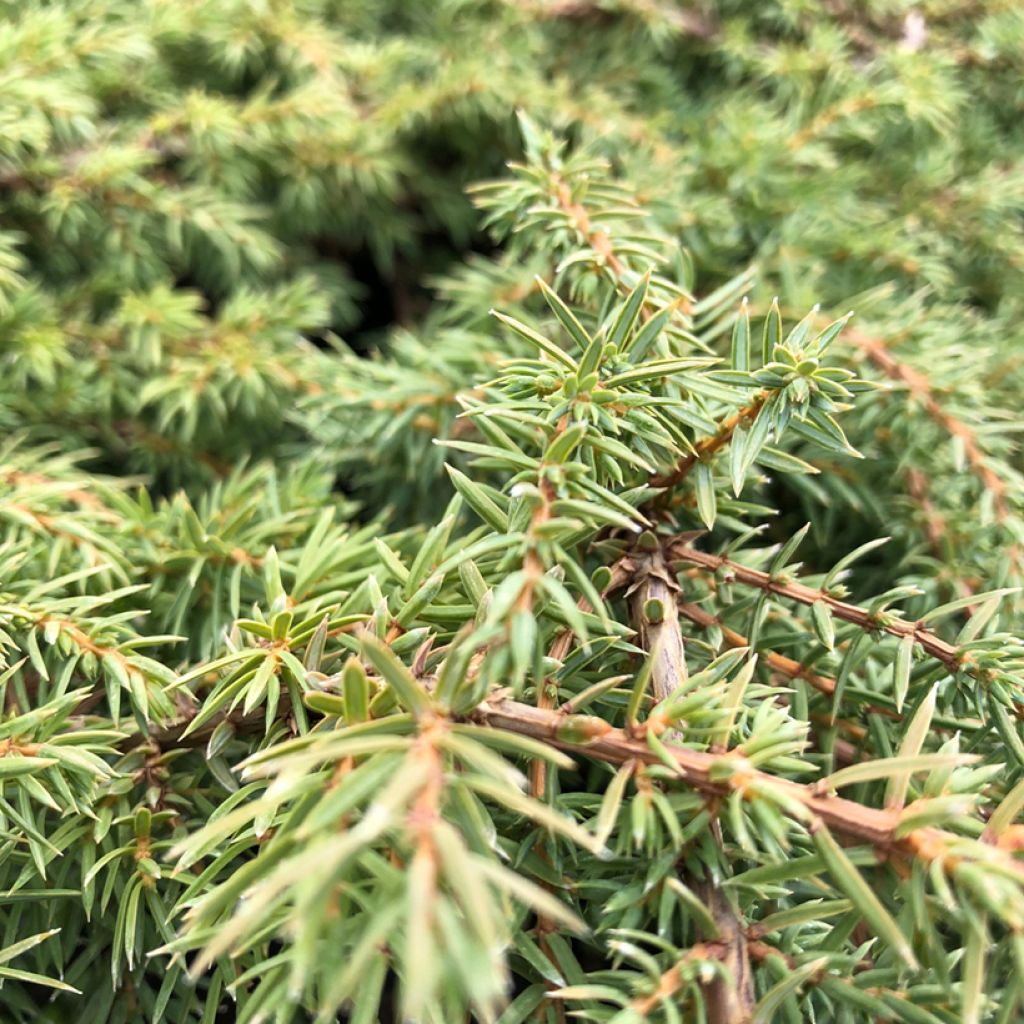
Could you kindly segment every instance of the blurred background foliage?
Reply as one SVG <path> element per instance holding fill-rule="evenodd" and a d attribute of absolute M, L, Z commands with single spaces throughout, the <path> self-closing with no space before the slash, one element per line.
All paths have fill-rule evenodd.
<path fill-rule="evenodd" d="M 963 468 L 990 463 L 1010 501 L 1021 489 L 1014 459 L 1021 281 L 1021 11 L 1012 2 L 672 4 L 649 0 L 509 0 L 505 2 L 106 2 L 5 4 L 0 172 L 4 427 L 98 449 L 96 466 L 153 475 L 169 486 L 206 481 L 242 456 L 285 459 L 323 438 L 344 481 L 377 509 L 396 479 L 384 463 L 396 463 L 428 493 L 441 464 L 410 441 L 406 425 L 427 432 L 448 421 L 454 387 L 475 378 L 495 346 L 481 318 L 499 300 L 527 301 L 538 260 L 511 258 L 483 230 L 465 189 L 521 155 L 516 107 L 609 163 L 613 176 L 629 180 L 660 230 L 684 244 L 706 294 L 745 264 L 756 266 L 755 307 L 778 295 L 784 311 L 857 309 L 857 326 L 926 380 L 895 374 L 896 400 L 870 410 L 871 458 L 903 481 L 892 499 L 927 504 L 907 474 L 924 463 L 944 478 L 928 499 L 939 516 L 986 504 L 982 514 L 1019 533 L 999 494 Z M 838 502 L 879 522 L 905 520 L 907 511 L 879 506 L 879 490 L 854 478 Z M 925 387 L 971 432 L 953 435 L 928 414 Z M 855 346 L 851 356 L 882 378 L 869 347 Z M 354 364 L 347 350 L 374 358 Z"/>

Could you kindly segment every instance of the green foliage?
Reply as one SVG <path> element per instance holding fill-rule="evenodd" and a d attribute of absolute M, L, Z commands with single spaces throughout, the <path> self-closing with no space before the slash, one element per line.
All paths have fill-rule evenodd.
<path fill-rule="evenodd" d="M 0 1005 L 11 1024 L 372 1021 L 865 1022 L 1008 1024 L 1024 1007 L 1024 701 L 1022 468 L 1017 444 L 1021 367 L 1020 13 L 1010 4 L 674 4 L 640 1 L 408 2 L 2 2 L 0 139 L 0 735 Z"/>

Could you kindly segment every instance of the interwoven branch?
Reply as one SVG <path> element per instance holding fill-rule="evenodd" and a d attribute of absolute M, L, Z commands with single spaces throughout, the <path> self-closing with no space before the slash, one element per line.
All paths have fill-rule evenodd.
<path fill-rule="evenodd" d="M 737 428 L 753 420 L 769 397 L 769 392 L 761 392 L 749 403 L 723 421 L 715 433 L 698 441 L 693 452 L 687 454 L 670 470 L 653 478 L 651 482 L 652 487 L 670 489 L 684 479 L 700 461 L 710 458 L 729 444 Z M 560 208 L 588 247 L 601 257 L 620 291 L 626 284 L 626 267 L 615 251 L 612 239 L 604 230 L 594 226 L 585 207 L 573 199 L 570 185 L 556 176 L 554 180 L 556 198 Z M 649 296 L 640 311 L 641 318 L 646 321 L 655 313 Z M 672 310 L 687 314 L 691 312 L 690 304 L 678 302 Z"/>

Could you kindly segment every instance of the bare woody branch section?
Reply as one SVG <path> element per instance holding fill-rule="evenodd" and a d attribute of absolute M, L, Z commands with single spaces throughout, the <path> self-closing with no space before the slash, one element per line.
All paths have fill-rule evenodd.
<path fill-rule="evenodd" d="M 836 682 L 834 678 L 813 672 L 796 660 L 774 651 L 761 650 L 758 655 L 773 671 L 789 679 L 803 679 L 822 694 L 830 695 L 835 692 Z M 714 628 L 719 629 L 724 640 L 731 648 L 744 648 L 749 646 L 748 638 L 727 626 L 715 616 L 698 605 L 682 601 L 678 605 L 679 614 L 703 630 Z"/>
<path fill-rule="evenodd" d="M 933 828 L 918 829 L 903 839 L 895 838 L 900 819 L 900 812 L 870 808 L 841 797 L 821 793 L 812 785 L 804 785 L 741 766 L 742 756 L 735 753 L 722 755 L 673 746 L 665 748 L 681 782 L 711 798 L 725 798 L 733 792 L 773 791 L 783 800 L 793 815 L 803 819 L 812 829 L 823 826 L 848 840 L 868 844 L 885 853 L 912 856 L 926 850 L 937 851 L 958 840 L 956 834 Z M 567 716 L 516 701 L 498 698 L 480 705 L 474 717 L 481 723 L 552 744 L 556 748 L 617 764 L 635 761 L 646 764 L 666 763 L 641 735 L 635 736 L 590 716 Z M 723 782 L 716 777 L 731 760 L 737 769 Z M 581 739 L 580 735 L 589 727 L 593 735 Z M 1018 868 L 1024 875 L 1024 862 Z"/>
<path fill-rule="evenodd" d="M 725 571 L 731 581 L 750 586 L 810 606 L 818 602 L 824 603 L 837 618 L 854 624 L 867 631 L 882 631 L 898 637 L 912 636 L 928 654 L 942 662 L 952 674 L 958 671 L 964 666 L 964 656 L 958 647 L 945 641 L 923 626 L 886 613 L 874 614 L 863 608 L 840 600 L 828 594 L 792 580 L 773 576 L 768 573 L 748 567 L 722 556 L 699 551 L 686 544 L 672 545 L 672 555 L 677 561 L 697 565 L 713 572 Z"/>
<path fill-rule="evenodd" d="M 688 676 L 679 618 L 679 586 L 661 551 L 655 550 L 624 561 L 631 568 L 634 580 L 630 593 L 631 618 L 640 635 L 641 643 L 653 660 L 651 680 L 655 701 L 664 701 Z M 728 978 L 718 976 L 702 985 L 709 1024 L 746 1024 L 750 1019 L 756 999 L 745 931 L 731 902 L 706 871 L 702 876 L 687 879 L 709 911 L 718 935 L 705 935 L 709 939 L 717 939 L 722 960 L 728 971 Z M 717 845 L 723 845 L 720 824 L 714 820 L 712 830 Z M 664 734 L 664 740 L 671 742 L 681 738 L 673 731 Z"/>

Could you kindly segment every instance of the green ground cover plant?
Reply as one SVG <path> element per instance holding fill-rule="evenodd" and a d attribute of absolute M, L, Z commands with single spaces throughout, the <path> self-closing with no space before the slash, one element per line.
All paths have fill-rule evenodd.
<path fill-rule="evenodd" d="M 621 0 L 349 2 L 345 0 L 39 0 L 0 8 L 0 1021 L 55 1024 L 597 1022 L 1012 1024 L 1024 1008 L 1024 736 L 1022 362 L 1024 15 L 1013 2 L 856 3 Z"/>

